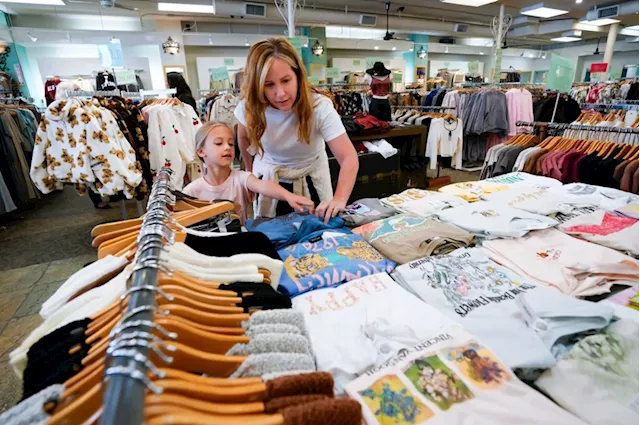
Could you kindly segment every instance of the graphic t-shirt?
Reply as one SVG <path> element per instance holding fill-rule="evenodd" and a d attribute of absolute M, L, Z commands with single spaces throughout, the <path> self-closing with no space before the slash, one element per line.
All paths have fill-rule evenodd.
<path fill-rule="evenodd" d="M 510 187 L 527 186 L 533 186 L 541 188 L 549 188 L 562 186 L 562 183 L 558 180 L 548 177 L 535 175 L 523 172 L 513 172 L 483 180 L 484 181 L 498 184 L 509 185 Z"/>
<path fill-rule="evenodd" d="M 361 199 L 346 207 L 345 211 L 340 213 L 340 217 L 345 221 L 345 225 L 351 227 L 359 226 L 377 220 L 389 217 L 396 214 L 396 209 L 384 205 L 376 198 L 364 198 L 366 199 Z"/>
<path fill-rule="evenodd" d="M 475 234 L 491 237 L 520 237 L 532 230 L 545 229 L 556 225 L 557 221 L 544 215 L 534 214 L 493 201 L 484 201 L 441 211 L 436 214 L 440 220 L 455 225 Z"/>
<path fill-rule="evenodd" d="M 555 366 L 547 371 L 535 382 L 536 386 L 546 393 L 561 406 L 590 424 L 625 425 L 637 423 L 639 414 L 638 376 L 639 372 L 638 361 L 639 353 L 638 325 L 636 321 L 622 320 L 611 324 L 607 329 L 595 335 L 589 336 L 575 344 L 568 354 Z"/>
<path fill-rule="evenodd" d="M 556 229 L 547 229 L 529 233 L 526 237 L 510 240 L 505 239 L 485 241 L 482 246 L 491 259 L 521 275 L 530 278 L 533 282 L 558 288 L 563 293 L 577 297 L 607 293 L 613 284 L 632 285 L 638 281 L 638 261 L 617 251 L 569 236 Z"/>
<path fill-rule="evenodd" d="M 632 202 L 638 202 L 638 195 L 633 194 L 616 189 L 581 183 L 570 183 L 551 190 L 560 194 L 567 202 L 571 202 L 584 204 L 588 204 L 593 197 L 597 197 L 599 201 L 597 204 L 592 204 L 606 211 L 613 211 L 626 205 Z M 588 198 L 589 202 L 581 201 Z"/>
<path fill-rule="evenodd" d="M 344 385 L 371 367 L 382 365 L 385 361 L 406 349 L 424 340 L 439 334 L 444 326 L 456 326 L 453 322 L 402 288 L 385 273 L 381 273 L 350 281 L 337 287 L 314 290 L 292 299 L 293 309 L 303 312 L 319 371 L 327 371 L 334 375 L 337 392 L 341 394 Z"/>
<path fill-rule="evenodd" d="M 387 259 L 360 236 L 352 234 L 343 234 L 327 233 L 321 236 L 317 236 L 307 242 L 303 242 L 280 249 L 278 252 L 284 263 L 285 272 L 280 279 L 279 291 L 289 296 L 293 297 L 314 289 L 336 286 L 354 279 L 382 272 L 391 272 L 395 267 L 395 263 Z"/>
<path fill-rule="evenodd" d="M 438 192 L 419 189 L 408 189 L 399 194 L 395 194 L 387 198 L 381 199 L 382 203 L 403 212 L 425 217 L 432 215 L 437 212 L 445 209 L 468 204 L 465 200 L 457 196 L 447 194 Z"/>
<path fill-rule="evenodd" d="M 439 189 L 440 192 L 460 197 L 466 201 L 471 202 L 479 200 L 482 195 L 508 189 L 508 185 L 489 182 L 484 180 L 482 181 L 475 181 L 456 183 L 445 186 Z"/>
<path fill-rule="evenodd" d="M 535 214 L 548 215 L 560 212 L 567 213 L 577 207 L 593 205 L 599 205 L 600 199 L 598 195 L 585 196 L 577 198 L 573 197 L 565 197 L 562 193 L 545 188 L 522 185 L 488 195 L 483 195 L 482 199 L 511 207 L 520 209 Z"/>
<path fill-rule="evenodd" d="M 611 319 L 612 311 L 610 307 L 572 298 L 555 290 L 537 285 L 488 259 L 479 249 L 460 249 L 447 256 L 425 258 L 400 266 L 393 272 L 392 277 L 402 286 L 448 317 L 460 324 L 491 347 L 511 368 L 547 368 L 556 363 L 550 349 L 559 337 L 606 326 Z M 540 298 L 545 301 L 542 306 L 539 302 Z"/>
<path fill-rule="evenodd" d="M 413 424 L 446 425 L 458 424 L 471 425 L 584 425 L 584 422 L 561 408 L 544 396 L 523 383 L 510 371 L 508 366 L 482 342 L 459 327 L 446 328 L 388 360 L 384 365 L 372 368 L 346 386 L 347 394 L 362 405 L 363 416 L 367 425 L 406 425 Z"/>
<path fill-rule="evenodd" d="M 401 214 L 386 219 L 380 220 L 364 225 L 353 230 L 354 233 L 362 235 L 370 244 L 388 258 L 401 264 L 429 255 L 444 255 L 458 248 L 469 246 L 473 239 L 473 235 L 455 226 L 435 221 L 431 219 L 407 214 Z"/>
<path fill-rule="evenodd" d="M 637 258 L 639 253 L 639 229 L 638 220 L 636 219 L 615 215 L 602 210 L 598 210 L 588 214 L 580 215 L 565 222 L 557 227 L 563 232 L 589 241 L 604 246 L 624 252 Z"/>

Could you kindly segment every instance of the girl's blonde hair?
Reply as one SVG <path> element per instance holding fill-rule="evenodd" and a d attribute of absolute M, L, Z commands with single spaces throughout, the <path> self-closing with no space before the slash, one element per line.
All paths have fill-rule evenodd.
<path fill-rule="evenodd" d="M 195 134 L 195 142 L 196 156 L 198 151 L 204 147 L 212 132 L 215 128 L 220 127 L 226 127 L 234 136 L 234 132 L 233 128 L 226 123 L 217 121 L 209 121 L 204 124 Z M 202 158 L 200 158 L 203 162 Z"/>
<path fill-rule="evenodd" d="M 300 57 L 295 49 L 287 39 L 280 37 L 263 40 L 253 44 L 249 52 L 245 72 L 246 78 L 242 88 L 241 98 L 245 100 L 246 131 L 251 146 L 259 153 L 265 152 L 260 140 L 266 129 L 265 109 L 269 105 L 264 93 L 264 86 L 266 77 L 275 59 L 283 60 L 292 68 L 297 77 L 298 83 L 297 99 L 293 106 L 297 120 L 297 135 L 299 140 L 309 144 L 311 140 L 311 133 L 313 126 L 313 115 L 312 94 L 316 91 L 308 81 L 306 69 Z"/>

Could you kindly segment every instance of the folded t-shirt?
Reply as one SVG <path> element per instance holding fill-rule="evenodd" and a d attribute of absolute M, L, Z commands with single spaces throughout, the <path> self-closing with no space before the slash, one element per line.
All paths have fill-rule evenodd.
<path fill-rule="evenodd" d="M 351 227 L 356 227 L 370 222 L 389 217 L 396 214 L 396 209 L 384 205 L 376 198 L 364 198 L 366 199 L 361 199 L 346 207 L 345 211 L 339 214 L 344 221 L 346 226 Z"/>
<path fill-rule="evenodd" d="M 614 215 L 601 209 L 588 214 L 580 215 L 565 222 L 558 227 L 558 229 L 570 235 L 578 237 L 600 245 L 618 250 L 631 255 L 637 258 L 639 253 L 639 227 L 638 220 L 622 216 Z"/>
<path fill-rule="evenodd" d="M 440 220 L 455 225 L 473 233 L 489 237 L 521 237 L 531 230 L 545 229 L 556 225 L 557 221 L 543 215 L 534 214 L 493 201 L 483 201 L 441 211 L 436 214 Z"/>
<path fill-rule="evenodd" d="M 353 230 L 354 233 L 362 235 L 370 244 L 388 258 L 399 264 L 403 264 L 425 256 L 436 255 L 443 255 L 462 247 L 467 247 L 474 239 L 473 235 L 455 226 L 430 219 L 407 214 L 402 214 L 367 224 Z"/>
<path fill-rule="evenodd" d="M 438 192 L 419 189 L 407 189 L 399 194 L 395 194 L 389 197 L 381 199 L 382 203 L 396 209 L 401 212 L 410 213 L 421 216 L 426 217 L 445 209 L 468 204 L 465 200 L 460 197 Z"/>
<path fill-rule="evenodd" d="M 302 242 L 282 248 L 278 252 L 284 262 L 285 273 L 283 273 L 278 290 L 288 296 L 293 297 L 314 289 L 335 286 L 351 280 L 381 272 L 391 272 L 395 267 L 395 262 L 388 260 L 364 240 L 361 236 L 353 234 L 324 234 L 306 242 Z"/>
<path fill-rule="evenodd" d="M 320 235 L 326 230 L 331 230 L 335 232 L 350 233 L 350 230 L 344 227 L 344 222 L 341 218 L 337 217 L 332 218 L 326 225 L 323 218 L 319 218 L 312 214 L 303 214 L 295 212 L 285 215 L 272 218 L 259 218 L 246 221 L 246 227 L 249 232 L 263 232 L 273 244 L 276 249 L 289 245 L 308 240 Z"/>

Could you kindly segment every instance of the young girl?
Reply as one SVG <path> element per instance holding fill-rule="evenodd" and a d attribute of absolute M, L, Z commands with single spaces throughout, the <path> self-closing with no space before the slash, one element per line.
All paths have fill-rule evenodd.
<path fill-rule="evenodd" d="M 203 176 L 187 185 L 182 191 L 186 194 L 204 200 L 230 200 L 240 205 L 241 209 L 239 214 L 243 225 L 247 218 L 248 206 L 252 199 L 250 192 L 259 193 L 272 198 L 285 201 L 296 211 L 302 212 L 305 205 L 312 214 L 314 210 L 314 203 L 306 197 L 295 195 L 274 182 L 258 179 L 250 172 L 230 169 L 234 158 L 234 135 L 232 129 L 226 124 L 219 122 L 208 122 L 199 129 L 195 136 L 197 154 L 204 163 Z"/>

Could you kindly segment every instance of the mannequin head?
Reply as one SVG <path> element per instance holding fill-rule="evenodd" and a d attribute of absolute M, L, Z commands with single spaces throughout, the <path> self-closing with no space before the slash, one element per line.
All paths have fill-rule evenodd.
<path fill-rule="evenodd" d="M 308 81 L 305 67 L 294 47 L 284 38 L 272 38 L 255 43 L 250 49 L 245 69 L 246 77 L 242 90 L 242 96 L 246 101 L 245 115 L 247 119 L 247 132 L 251 145 L 262 151 L 260 140 L 264 132 L 266 125 L 265 111 L 268 106 L 283 112 L 293 111 L 296 115 L 298 124 L 298 139 L 309 144 L 312 125 L 312 88 Z"/>

